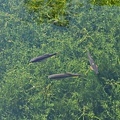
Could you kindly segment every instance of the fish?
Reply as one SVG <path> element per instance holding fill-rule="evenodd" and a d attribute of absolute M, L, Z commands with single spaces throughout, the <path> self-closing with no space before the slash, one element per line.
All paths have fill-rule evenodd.
<path fill-rule="evenodd" d="M 87 52 L 88 57 L 90 65 L 92 69 L 92 71 L 93 69 L 95 73 L 98 74 L 98 66 L 96 65 L 89 52 Z"/>
<path fill-rule="evenodd" d="M 48 76 L 49 79 L 60 79 L 70 77 L 80 76 L 80 74 L 75 74 L 67 72 L 67 73 L 54 74 Z"/>
<path fill-rule="evenodd" d="M 34 62 L 41 62 L 43 60 L 53 56 L 57 54 L 58 53 L 55 53 L 51 54 L 45 54 L 34 58 L 29 61 L 33 63 Z"/>

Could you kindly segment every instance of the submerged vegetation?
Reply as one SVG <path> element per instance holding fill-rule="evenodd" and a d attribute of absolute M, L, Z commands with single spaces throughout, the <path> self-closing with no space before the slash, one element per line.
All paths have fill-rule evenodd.
<path fill-rule="evenodd" d="M 55 3 L 52 0 L 43 2 L 42 0 L 24 0 L 19 2 L 16 0 L 9 0 L 9 2 L 4 2 L 4 4 L 0 4 L 0 24 L 1 28 L 0 33 L 0 101 L 0 120 L 119 120 L 120 118 L 120 46 L 120 37 L 119 33 L 120 29 L 120 16 L 119 18 L 120 9 L 116 7 L 98 6 L 94 6 L 86 1 L 81 0 L 79 5 L 77 0 L 72 4 L 70 3 L 72 10 L 72 17 L 70 18 L 68 27 L 58 25 L 50 24 L 50 22 L 41 22 L 41 24 L 37 24 L 36 21 L 30 22 L 28 18 L 33 20 L 35 17 L 34 15 L 38 16 L 38 19 L 46 20 L 46 16 L 49 20 L 59 19 L 59 14 L 66 15 L 66 1 Z M 52 80 L 48 78 L 48 75 L 59 73 L 65 73 L 68 72 L 81 74 L 81 77 L 76 77 L 64 78 L 60 80 Z M 55 56 L 40 62 L 30 63 L 31 58 L 48 53 L 54 53 L 57 52 Z M 100 73 L 96 74 L 90 68 L 89 62 L 87 54 L 88 49 Z M 60 14 L 51 13 L 51 10 L 55 7 L 60 5 L 65 6 L 60 10 Z M 26 4 L 34 13 L 33 17 L 26 9 Z M 42 17 L 35 14 L 40 9 Z M 47 2 L 48 6 L 45 7 L 44 3 Z M 33 5 L 35 9 L 31 9 Z M 84 6 L 79 7 L 80 4 Z M 50 5 L 54 6 L 52 9 Z M 38 1 L 38 4 L 34 3 Z"/>
<path fill-rule="evenodd" d="M 45 21 L 49 22 L 53 22 L 55 24 L 62 26 L 64 26 L 68 24 L 67 15 L 67 2 L 70 2 L 67 0 L 25 0 L 25 4 L 29 11 L 35 15 L 36 13 L 37 15 L 34 19 L 39 22 L 45 22 Z"/>
<path fill-rule="evenodd" d="M 91 3 L 97 5 L 101 5 L 101 6 L 105 5 L 109 5 L 110 6 L 115 5 L 120 6 L 120 1 L 118 0 L 91 0 Z"/>
<path fill-rule="evenodd" d="M 74 5 L 76 7 L 75 5 L 77 5 L 78 8 L 82 7 L 84 5 L 81 1 L 75 0 L 76 1 L 66 0 L 24 0 L 25 6 L 31 15 L 34 16 L 33 19 L 33 20 L 39 22 L 37 23 L 46 22 L 52 23 L 59 26 L 66 26 L 68 25 L 70 21 L 69 21 L 71 17 L 75 16 L 74 15 L 73 13 L 77 13 L 75 12 L 73 7 L 70 7 Z M 118 0 L 89 0 L 89 2 L 95 5 L 103 6 L 104 5 L 111 6 L 115 5 L 113 6 L 120 6 L 120 1 Z"/>

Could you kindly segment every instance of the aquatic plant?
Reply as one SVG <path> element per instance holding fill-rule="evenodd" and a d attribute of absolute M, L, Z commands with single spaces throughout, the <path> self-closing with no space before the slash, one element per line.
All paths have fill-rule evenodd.
<path fill-rule="evenodd" d="M 45 22 L 45 21 L 54 23 L 55 24 L 62 26 L 64 26 L 68 24 L 68 20 L 66 19 L 67 17 L 67 3 L 70 1 L 64 0 L 45 0 L 47 1 L 43 0 L 25 0 L 25 4 L 29 11 L 35 15 L 35 18 L 34 19 L 39 22 Z"/>
<path fill-rule="evenodd" d="M 97 5 L 102 5 L 100 6 L 106 5 L 110 6 L 113 5 L 120 6 L 120 1 L 118 0 L 91 0 L 91 3 Z"/>
<path fill-rule="evenodd" d="M 85 1 L 80 0 L 83 5 L 82 7 L 77 6 L 72 8 L 73 15 L 70 20 L 69 27 L 56 26 L 46 22 L 41 22 L 41 24 L 37 24 L 36 22 L 30 22 L 27 18 L 29 15 L 25 8 L 23 10 L 24 3 L 23 1 L 9 0 L 9 2 L 4 1 L 4 4 L 0 4 L 0 11 L 0 24 L 1 28 L 0 33 L 0 94 L 0 120 L 15 120 L 13 119 L 22 120 L 67 120 L 106 120 L 104 119 L 113 120 L 120 120 L 120 51 L 120 37 L 119 33 L 120 29 L 120 18 L 118 14 L 120 8 L 114 7 L 110 7 L 94 6 Z M 62 79 L 60 81 L 48 79 L 48 75 L 58 73 L 63 73 L 65 72 L 70 72 L 82 74 L 82 77 Z M 33 58 L 48 53 L 53 53 L 58 51 L 57 55 L 39 63 L 32 64 L 28 62 Z M 89 50 L 91 55 L 98 67 L 99 74 L 96 75 L 91 69 L 87 55 L 87 49 Z M 34 18 L 31 13 L 29 17 Z M 3 8 L 8 8 L 8 12 Z"/>

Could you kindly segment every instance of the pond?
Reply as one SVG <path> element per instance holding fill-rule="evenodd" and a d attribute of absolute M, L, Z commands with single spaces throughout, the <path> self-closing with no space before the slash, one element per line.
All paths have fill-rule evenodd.
<path fill-rule="evenodd" d="M 0 79 L 0 108 L 1 120 L 68 120 L 120 120 L 120 115 L 119 113 L 120 109 L 120 43 L 120 2 L 117 0 L 94 0 L 45 0 L 1 0 L 0 5 Z M 53 76 L 57 74 L 60 79 L 49 79 L 49 75 Z M 35 61 L 40 61 L 31 63 L 30 60 L 33 61 L 37 56 L 41 56 Z"/>

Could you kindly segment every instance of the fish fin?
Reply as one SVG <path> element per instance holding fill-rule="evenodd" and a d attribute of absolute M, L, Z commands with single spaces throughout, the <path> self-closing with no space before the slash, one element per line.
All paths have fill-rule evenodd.
<path fill-rule="evenodd" d="M 90 66 L 90 69 L 93 70 L 92 66 Z"/>
<path fill-rule="evenodd" d="M 94 70 L 91 65 L 90 68 L 92 70 Z M 98 68 L 97 64 L 96 67 Z"/>

